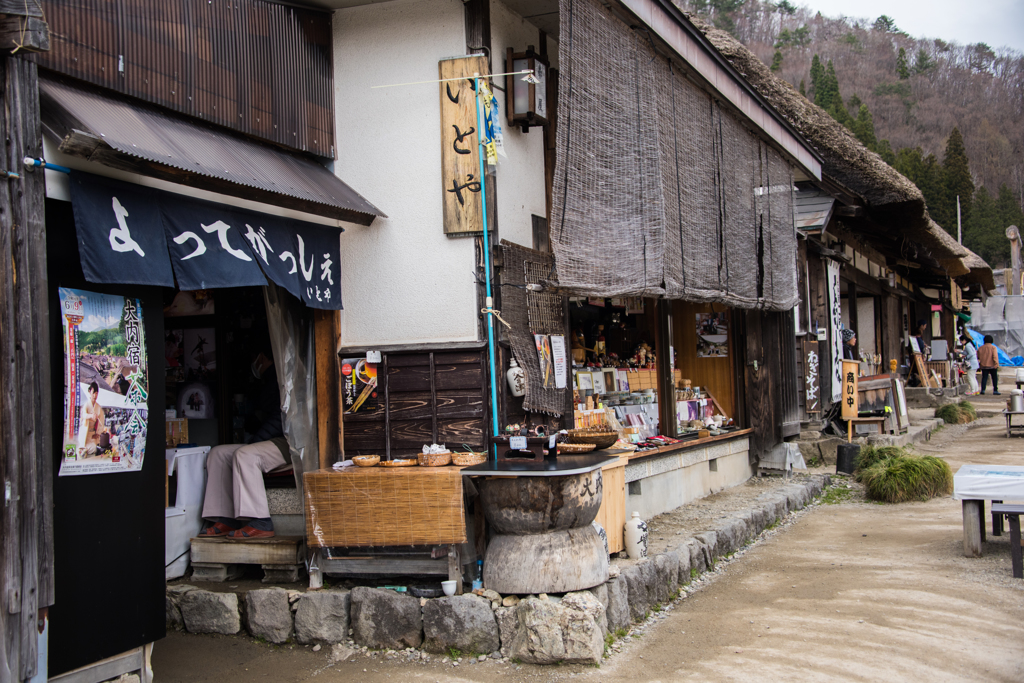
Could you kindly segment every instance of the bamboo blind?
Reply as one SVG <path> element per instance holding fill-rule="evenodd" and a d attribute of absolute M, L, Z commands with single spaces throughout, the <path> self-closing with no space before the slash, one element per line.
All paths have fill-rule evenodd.
<path fill-rule="evenodd" d="M 309 545 L 319 547 L 355 547 L 450 544 L 466 542 L 466 532 L 460 467 L 417 467 L 403 468 L 347 468 L 341 471 L 318 470 L 304 474 L 306 525 Z"/>

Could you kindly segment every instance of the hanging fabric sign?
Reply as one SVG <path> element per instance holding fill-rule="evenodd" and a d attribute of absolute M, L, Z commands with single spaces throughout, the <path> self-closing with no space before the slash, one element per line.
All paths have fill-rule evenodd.
<path fill-rule="evenodd" d="M 142 470 L 147 434 L 148 369 L 142 308 L 140 300 L 64 288 L 59 288 L 59 298 L 63 329 L 65 360 L 62 454 L 59 477 Z"/>
<path fill-rule="evenodd" d="M 184 291 L 225 287 L 266 286 L 267 277 L 312 308 L 342 310 L 340 274 L 340 229 L 240 209 L 81 173 L 72 172 L 72 200 L 83 268 L 87 280 L 97 282 L 175 286 Z"/>
<path fill-rule="evenodd" d="M 832 380 L 831 389 L 831 400 L 834 404 L 842 398 L 842 364 L 843 354 L 841 333 L 842 325 L 841 296 L 839 273 L 840 264 L 831 260 L 826 261 L 827 284 L 829 299 L 829 314 L 831 354 L 830 360 Z"/>

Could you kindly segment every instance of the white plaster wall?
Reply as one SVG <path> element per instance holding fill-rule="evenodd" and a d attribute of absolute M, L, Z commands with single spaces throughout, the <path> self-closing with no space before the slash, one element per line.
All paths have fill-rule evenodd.
<path fill-rule="evenodd" d="M 500 238 L 528 247 L 533 248 L 532 215 L 546 217 L 546 205 L 544 163 L 544 133 L 542 128 L 531 128 L 528 133 L 508 126 L 505 92 L 495 90 L 495 94 L 501 108 L 501 123 L 504 133 L 504 144 L 508 158 L 499 157 L 497 179 L 498 234 Z M 498 0 L 491 0 L 492 73 L 505 73 L 506 48 L 511 47 L 516 51 L 524 51 L 529 44 L 539 52 L 541 48 L 538 29 Z M 552 68 L 557 67 L 558 44 L 552 39 L 548 39 L 548 55 Z M 504 88 L 505 78 L 496 78 L 496 85 Z"/>
<path fill-rule="evenodd" d="M 707 460 L 640 479 L 641 495 L 630 495 L 627 488 L 626 515 L 634 511 L 639 512 L 642 519 L 649 520 L 653 517 L 675 509 L 687 503 L 747 481 L 755 472 L 749 461 L 749 453 L 745 449 L 716 457 L 718 471 L 711 472 Z"/>
<path fill-rule="evenodd" d="M 333 20 L 336 127 L 336 174 L 389 216 L 366 227 L 351 228 L 342 235 L 342 346 L 476 340 L 478 308 L 474 280 L 474 240 L 466 238 L 451 239 L 443 235 L 439 92 L 436 84 L 377 89 L 370 86 L 437 79 L 439 59 L 465 54 L 463 6 L 461 0 L 397 0 L 335 11 Z"/>

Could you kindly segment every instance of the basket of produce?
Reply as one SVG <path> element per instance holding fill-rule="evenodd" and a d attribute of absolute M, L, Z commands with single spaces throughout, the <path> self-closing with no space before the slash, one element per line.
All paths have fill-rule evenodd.
<path fill-rule="evenodd" d="M 372 467 L 377 465 L 380 461 L 380 455 L 364 455 L 362 456 L 353 456 L 352 460 L 355 465 L 362 467 Z"/>
<path fill-rule="evenodd" d="M 603 449 L 612 446 L 618 438 L 618 432 L 612 430 L 602 429 L 576 429 L 569 430 L 563 438 L 563 443 L 578 444 L 594 444 L 597 449 Z"/>
<path fill-rule="evenodd" d="M 559 454 L 579 454 L 591 452 L 596 449 L 596 445 L 592 443 L 569 443 L 559 443 L 557 446 Z"/>
<path fill-rule="evenodd" d="M 380 462 L 380 466 L 385 467 L 403 467 L 418 466 L 418 458 L 395 458 L 388 460 L 384 460 Z"/>
<path fill-rule="evenodd" d="M 418 462 L 419 466 L 428 467 L 436 467 L 449 465 L 452 460 L 452 453 L 445 451 L 447 452 L 433 453 L 422 453 L 418 455 Z"/>
<path fill-rule="evenodd" d="M 455 452 L 451 454 L 451 460 L 454 465 L 461 466 L 471 466 L 483 463 L 487 460 L 488 452 L 471 452 Z"/>

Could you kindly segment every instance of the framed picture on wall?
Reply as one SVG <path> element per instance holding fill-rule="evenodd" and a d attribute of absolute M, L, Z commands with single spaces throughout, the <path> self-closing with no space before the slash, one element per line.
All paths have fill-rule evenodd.
<path fill-rule="evenodd" d="M 607 389 L 605 381 L 605 374 L 599 371 L 592 373 L 593 390 L 595 394 L 602 394 L 606 393 Z"/>
<path fill-rule="evenodd" d="M 592 391 L 594 387 L 591 373 L 587 372 L 575 372 L 576 388 L 581 391 L 590 390 Z"/>

